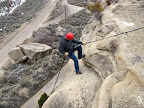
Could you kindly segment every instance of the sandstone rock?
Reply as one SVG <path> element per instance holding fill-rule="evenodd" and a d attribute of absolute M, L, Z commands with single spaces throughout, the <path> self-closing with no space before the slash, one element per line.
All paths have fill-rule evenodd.
<path fill-rule="evenodd" d="M 144 94 L 143 86 L 142 85 L 138 77 L 137 77 L 130 71 L 129 71 L 125 79 L 122 81 L 114 85 L 112 92 L 112 108 L 128 108 L 126 107 L 131 108 L 143 108 L 144 106 L 143 101 L 144 97 L 143 93 Z"/>
<path fill-rule="evenodd" d="M 0 70 L 0 78 L 3 78 L 5 73 L 5 70 Z"/>
<path fill-rule="evenodd" d="M 7 70 L 9 70 L 13 64 L 11 61 L 12 60 L 8 60 L 2 67 L 2 69 Z"/>
<path fill-rule="evenodd" d="M 27 44 L 19 45 L 19 46 L 21 49 L 24 55 L 26 55 L 29 59 L 33 59 L 37 60 L 46 56 L 50 53 L 51 53 L 52 50 L 51 47 L 48 46 L 48 45 L 36 43 L 29 43 L 31 44 Z"/>
<path fill-rule="evenodd" d="M 21 47 L 16 47 L 12 49 L 8 54 L 10 58 L 11 59 L 15 62 L 18 63 L 23 61 L 27 58 L 22 52 L 20 48 Z"/>
<path fill-rule="evenodd" d="M 127 71 L 122 71 L 124 72 L 117 72 L 110 75 L 105 79 L 100 88 L 99 92 L 97 92 L 97 94 L 91 105 L 91 108 L 107 108 L 111 107 L 111 92 L 114 85 L 119 82 L 123 80 L 125 77 L 127 73 Z M 114 106 L 113 108 L 115 108 Z M 122 108 L 121 106 L 120 108 Z"/>
<path fill-rule="evenodd" d="M 82 75 L 76 75 L 74 71 L 74 68 L 72 67 L 73 63 L 72 61 L 68 61 L 70 62 L 66 65 L 69 67 L 67 67 L 69 71 L 64 81 L 57 89 L 48 99 L 44 104 L 42 108 L 75 108 L 86 107 L 91 102 L 94 97 L 93 97 L 97 91 L 99 87 L 100 84 L 101 86 L 101 80 L 99 76 L 97 75 L 92 71 L 85 67 L 84 66 L 83 68 L 84 64 L 80 62 L 80 66 L 83 73 Z M 90 78 L 92 79 L 89 79 Z"/>
<path fill-rule="evenodd" d="M 98 43 L 97 47 L 99 50 L 108 51 L 112 52 L 112 53 L 116 51 L 119 45 L 116 39 L 117 38 L 112 37 L 112 38 L 105 39 L 102 41 Z"/>
<path fill-rule="evenodd" d="M 85 11 L 87 15 L 91 15 L 93 13 L 89 10 L 87 10 Z"/>
<path fill-rule="evenodd" d="M 64 32 L 62 28 L 59 26 L 56 28 L 56 36 L 64 36 Z"/>
<path fill-rule="evenodd" d="M 23 88 L 23 89 L 19 91 L 19 95 L 22 96 L 28 97 L 29 93 L 29 89 L 27 88 Z"/>
<path fill-rule="evenodd" d="M 101 31 L 105 34 L 103 35 L 108 35 L 111 31 L 110 27 L 108 25 L 104 25 L 103 27 L 102 25 L 102 30 Z"/>
<path fill-rule="evenodd" d="M 97 53 L 96 53 L 94 54 L 93 54 L 86 58 L 85 63 L 86 61 L 86 65 L 94 69 L 99 75 L 103 80 L 108 76 L 114 72 L 113 66 L 114 68 L 113 64 L 110 59 L 107 55 L 101 55 Z"/>

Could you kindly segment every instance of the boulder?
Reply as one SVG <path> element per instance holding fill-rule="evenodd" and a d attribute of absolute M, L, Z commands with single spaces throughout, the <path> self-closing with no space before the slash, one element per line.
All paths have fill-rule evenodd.
<path fill-rule="evenodd" d="M 11 60 L 8 60 L 2 67 L 1 69 L 5 70 L 9 70 L 13 64 Z"/>
<path fill-rule="evenodd" d="M 20 47 L 16 47 L 12 49 L 8 54 L 10 59 L 11 59 L 16 63 L 22 62 L 23 61 L 27 58 L 22 52 Z"/>
<path fill-rule="evenodd" d="M 64 36 L 64 32 L 62 27 L 58 26 L 56 29 L 56 36 Z"/>
<path fill-rule="evenodd" d="M 91 15 L 93 13 L 89 10 L 85 10 L 85 11 L 87 15 Z"/>
<path fill-rule="evenodd" d="M 20 97 L 21 96 L 24 96 L 28 98 L 29 93 L 29 89 L 27 88 L 22 88 L 19 92 Z"/>
<path fill-rule="evenodd" d="M 6 75 L 3 74 L 5 74 L 5 70 L 0 70 L 0 78 L 2 78 Z"/>
<path fill-rule="evenodd" d="M 27 44 L 19 45 L 19 47 L 20 47 L 23 54 L 30 59 L 32 59 L 39 60 L 39 59 L 44 57 L 51 53 L 52 49 L 50 46 L 44 44 L 34 43 L 31 43 Z"/>

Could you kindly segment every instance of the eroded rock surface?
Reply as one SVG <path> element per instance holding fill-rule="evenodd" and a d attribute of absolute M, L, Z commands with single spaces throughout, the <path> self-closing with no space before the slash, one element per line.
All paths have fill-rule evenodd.
<path fill-rule="evenodd" d="M 29 59 L 35 61 L 39 60 L 44 57 L 51 53 L 52 49 L 50 46 L 44 44 L 34 43 L 27 43 L 29 44 L 25 44 L 19 45 L 11 50 L 9 53 L 10 60 L 11 58 L 14 62 L 18 63 L 22 62 L 26 59 L 28 58 Z"/>
<path fill-rule="evenodd" d="M 144 29 L 137 30 L 126 34 L 126 33 L 120 35 L 114 36 L 114 35 L 133 30 L 140 27 L 143 27 L 144 21 L 144 2 L 135 0 L 131 1 L 124 1 L 120 0 L 120 3 L 114 4 L 111 5 L 104 10 L 102 14 L 103 14 L 101 21 L 99 21 L 94 18 L 88 24 L 83 31 L 83 36 L 82 34 L 81 40 L 87 42 L 92 42 L 83 47 L 83 51 L 86 55 L 85 59 L 80 62 L 80 69 L 82 69 L 83 75 L 75 75 L 73 64 L 70 62 L 68 63 L 69 67 L 67 76 L 66 77 L 61 84 L 57 89 L 48 99 L 44 104 L 43 108 L 74 108 L 78 107 L 87 108 L 140 108 L 144 107 L 143 101 L 144 99 L 143 93 L 144 91 L 144 46 L 144 41 L 143 43 L 144 38 L 143 33 L 144 33 Z M 96 83 L 100 81 L 102 83 Z"/>

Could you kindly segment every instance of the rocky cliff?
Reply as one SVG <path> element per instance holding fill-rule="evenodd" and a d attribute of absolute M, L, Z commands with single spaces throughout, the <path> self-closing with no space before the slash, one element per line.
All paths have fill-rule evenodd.
<path fill-rule="evenodd" d="M 142 29 L 117 36 L 112 36 L 114 35 L 131 30 L 144 26 L 144 3 L 142 0 L 138 0 L 126 1 L 123 0 L 116 4 L 113 4 L 106 8 L 102 13 L 102 17 L 100 21 L 95 19 L 94 16 L 89 23 L 83 31 L 81 39 L 82 41 L 89 42 L 86 46 L 83 46 L 83 53 L 87 55 L 85 58 L 79 61 L 80 67 L 82 74 L 78 75 L 75 74 L 73 65 L 73 61 L 71 59 L 65 67 L 67 71 L 67 75 L 62 82 L 55 91 L 47 100 L 44 104 L 42 108 L 143 108 L 144 106 L 143 100 L 144 100 L 144 55 L 144 45 L 143 41 L 144 39 L 143 32 L 144 34 L 144 29 Z"/>

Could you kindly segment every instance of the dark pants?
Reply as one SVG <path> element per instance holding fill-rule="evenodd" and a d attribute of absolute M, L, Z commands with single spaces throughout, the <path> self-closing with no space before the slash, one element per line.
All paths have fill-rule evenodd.
<path fill-rule="evenodd" d="M 78 60 L 79 59 L 83 58 L 82 57 L 82 48 L 80 44 L 80 46 L 76 45 L 74 45 L 75 47 L 74 46 L 74 51 L 77 51 L 78 49 L 78 59 L 77 58 L 73 52 L 71 55 L 68 56 L 74 61 L 75 71 L 78 72 L 79 72 L 79 65 Z"/>

